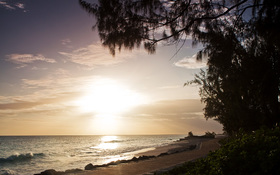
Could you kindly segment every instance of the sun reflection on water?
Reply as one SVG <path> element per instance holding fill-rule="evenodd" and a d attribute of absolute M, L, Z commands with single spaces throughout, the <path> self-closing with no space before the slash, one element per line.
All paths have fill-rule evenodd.
<path fill-rule="evenodd" d="M 112 150 L 113 149 L 117 149 L 119 147 L 119 143 L 114 142 L 117 141 L 118 141 L 118 137 L 116 136 L 103 136 L 101 139 L 102 142 L 98 145 L 94 147 L 91 148 L 102 149 L 106 150 L 108 149 Z"/>
<path fill-rule="evenodd" d="M 118 140 L 118 136 L 104 136 L 100 139 L 104 142 L 110 142 Z"/>
<path fill-rule="evenodd" d="M 114 149 L 118 148 L 118 143 L 102 143 L 97 146 L 93 148 L 102 149 L 106 149 L 104 150 L 109 149 Z"/>

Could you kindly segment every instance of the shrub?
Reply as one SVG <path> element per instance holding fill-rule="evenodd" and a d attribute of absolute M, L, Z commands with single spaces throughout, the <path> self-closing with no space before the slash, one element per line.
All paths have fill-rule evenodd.
<path fill-rule="evenodd" d="M 188 137 L 193 137 L 194 136 L 191 130 L 189 133 L 188 131 Z"/>
<path fill-rule="evenodd" d="M 262 175 L 266 174 L 273 175 L 280 174 L 280 131 L 279 127 L 271 129 L 265 128 L 261 129 L 249 134 L 241 132 L 236 136 L 226 140 L 219 150 L 212 152 L 205 158 L 199 159 L 193 162 L 189 162 L 166 173 L 167 174 L 177 175 L 181 174 L 192 175 L 243 175 L 247 174 Z"/>

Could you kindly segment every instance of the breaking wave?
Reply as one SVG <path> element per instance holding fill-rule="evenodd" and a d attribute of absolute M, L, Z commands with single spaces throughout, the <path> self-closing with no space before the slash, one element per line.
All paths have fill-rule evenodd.
<path fill-rule="evenodd" d="M 29 153 L 25 154 L 18 154 L 12 155 L 6 158 L 0 158 L 0 163 L 13 163 L 20 162 L 29 161 L 34 158 L 42 157 L 45 155 L 42 153 L 38 153 L 34 154 L 32 153 Z"/>
<path fill-rule="evenodd" d="M 17 175 L 19 174 L 15 172 L 15 171 L 7 169 L 2 169 L 4 170 L 0 170 L 0 175 Z"/>

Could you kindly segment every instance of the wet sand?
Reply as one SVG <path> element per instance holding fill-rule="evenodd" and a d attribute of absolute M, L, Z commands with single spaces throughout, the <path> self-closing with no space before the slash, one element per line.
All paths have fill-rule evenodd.
<path fill-rule="evenodd" d="M 137 156 L 145 155 L 150 156 L 152 155 L 157 156 L 163 153 L 170 153 L 166 155 L 153 158 L 147 160 L 143 160 L 136 162 L 124 163 L 116 165 L 111 165 L 107 167 L 98 168 L 94 170 L 89 170 L 78 173 L 75 173 L 75 175 L 136 175 L 151 174 L 156 171 L 170 168 L 182 163 L 204 157 L 211 151 L 217 150 L 220 146 L 218 142 L 221 139 L 217 138 L 213 139 L 201 138 L 191 138 L 191 139 L 175 142 L 169 145 L 157 148 L 153 150 L 138 154 Z M 186 151 L 190 145 L 196 145 L 196 148 L 193 150 Z"/>

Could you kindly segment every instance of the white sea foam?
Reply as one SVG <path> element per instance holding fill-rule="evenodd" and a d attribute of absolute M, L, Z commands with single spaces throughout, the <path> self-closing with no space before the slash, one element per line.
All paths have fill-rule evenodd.
<path fill-rule="evenodd" d="M 7 169 L 3 169 L 1 170 L 0 171 L 0 175 L 20 175 L 18 173 L 12 170 Z"/>
<path fill-rule="evenodd" d="M 21 154 L 17 153 L 14 155 L 12 155 L 6 158 L 0 158 L 0 163 L 3 164 L 8 163 L 12 164 L 20 162 L 30 161 L 31 159 L 41 157 L 45 155 L 42 153 L 37 153 L 35 154 L 31 153 Z"/>

